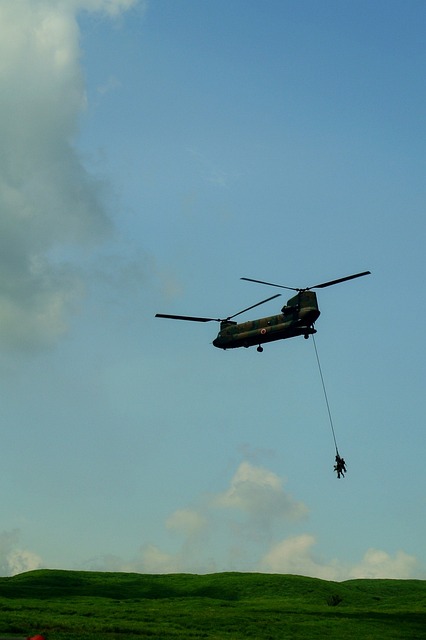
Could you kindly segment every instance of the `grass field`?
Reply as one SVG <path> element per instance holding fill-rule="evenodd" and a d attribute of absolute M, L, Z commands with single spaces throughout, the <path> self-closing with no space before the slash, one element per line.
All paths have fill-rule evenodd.
<path fill-rule="evenodd" d="M 426 581 L 410 580 L 356 580 L 339 583 L 291 575 L 228 573 L 204 575 L 181 574 L 155 575 L 47 570 L 40 570 L 0 579 L 0 637 L 25 638 L 40 632 L 49 640 L 139 639 L 236 640 L 249 638 L 263 640 L 308 639 L 347 640 L 426 639 Z"/>

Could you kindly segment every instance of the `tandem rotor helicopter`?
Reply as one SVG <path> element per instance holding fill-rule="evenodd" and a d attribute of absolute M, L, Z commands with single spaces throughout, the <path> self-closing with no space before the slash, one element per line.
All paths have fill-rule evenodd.
<path fill-rule="evenodd" d="M 282 295 L 276 294 L 226 318 L 214 318 L 165 314 L 156 314 L 155 317 L 196 322 L 208 322 L 215 321 L 220 323 L 220 330 L 212 344 L 216 347 L 225 350 L 234 348 L 256 346 L 259 353 L 263 351 L 261 344 L 303 335 L 305 339 L 316 332 L 314 325 L 320 314 L 316 294 L 312 289 L 319 289 L 371 274 L 370 270 L 362 272 L 305 288 L 296 288 L 248 278 L 240 278 L 243 280 L 296 291 L 296 295 L 289 299 L 282 308 L 280 314 L 241 323 L 233 322 L 233 318 Z"/>

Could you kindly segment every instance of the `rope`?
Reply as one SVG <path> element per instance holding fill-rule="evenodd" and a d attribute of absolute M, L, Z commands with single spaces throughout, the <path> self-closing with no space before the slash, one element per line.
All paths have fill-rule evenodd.
<path fill-rule="evenodd" d="M 336 451 L 336 454 L 339 455 L 333 422 L 329 403 L 325 385 L 324 379 L 320 362 L 314 334 L 312 336 L 316 357 L 323 389 L 325 400 L 329 418 L 332 433 Z"/>

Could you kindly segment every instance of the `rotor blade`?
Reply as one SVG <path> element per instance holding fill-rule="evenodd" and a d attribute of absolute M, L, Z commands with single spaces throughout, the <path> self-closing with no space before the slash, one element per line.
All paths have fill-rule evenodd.
<path fill-rule="evenodd" d="M 346 281 L 356 278 L 371 274 L 370 270 L 364 272 L 352 275 L 331 281 L 330 281 L 310 287 L 307 289 L 323 288 L 340 283 Z"/>
<path fill-rule="evenodd" d="M 171 319 L 180 320 L 192 321 L 197 322 L 204 322 L 215 321 L 220 322 L 220 319 L 212 318 L 197 317 L 166 314 L 156 314 L 155 317 Z"/>
<path fill-rule="evenodd" d="M 240 311 L 233 315 L 227 318 L 227 320 L 229 320 L 245 312 L 265 303 L 280 296 L 282 294 L 277 294 L 273 296 L 272 296 L 245 309 L 241 311 Z"/>
<path fill-rule="evenodd" d="M 258 283 L 265 284 L 265 285 L 277 287 L 296 291 L 298 291 L 301 289 L 281 285 L 263 281 L 258 280 L 249 278 L 247 278 L 243 277 L 239 279 L 243 280 Z"/>
<path fill-rule="evenodd" d="M 222 322 L 224 319 L 216 318 L 196 317 L 192 316 L 186 316 L 170 314 L 156 314 L 155 317 L 170 319 L 179 320 L 191 321 L 198 322 L 209 322 L 211 321 Z M 243 310 L 225 319 L 230 320 L 236 316 L 267 302 L 280 296 L 282 294 L 276 294 Z"/>

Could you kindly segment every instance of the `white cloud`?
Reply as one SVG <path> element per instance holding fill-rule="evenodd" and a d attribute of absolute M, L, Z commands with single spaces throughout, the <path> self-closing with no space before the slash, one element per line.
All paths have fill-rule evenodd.
<path fill-rule="evenodd" d="M 272 546 L 272 547 L 260 561 L 260 571 L 274 573 L 283 573 L 303 575 L 330 580 L 335 580 L 339 579 L 339 568 L 334 562 L 330 564 L 322 564 L 315 559 L 312 552 L 312 548 L 316 542 L 315 537 L 309 534 L 304 534 L 287 538 Z"/>
<path fill-rule="evenodd" d="M 16 549 L 11 551 L 7 559 L 9 570 L 9 575 L 13 576 L 23 572 L 35 570 L 41 568 L 42 564 L 41 558 L 36 554 L 28 550 Z"/>
<path fill-rule="evenodd" d="M 272 545 L 264 555 L 253 559 L 251 564 L 247 566 L 243 538 L 237 550 L 229 539 L 227 552 L 231 552 L 235 561 L 231 570 L 300 575 L 332 581 L 341 581 L 360 578 L 408 579 L 418 577 L 419 564 L 416 558 L 400 551 L 393 557 L 385 551 L 369 548 L 360 563 L 352 567 L 338 559 L 324 560 L 315 554 L 316 537 L 310 534 L 305 533 L 286 538 Z M 161 574 L 165 573 L 190 572 L 199 574 L 230 570 L 229 561 L 233 559 L 227 554 L 214 558 L 210 557 L 211 550 L 208 545 L 192 547 L 185 544 L 174 553 L 170 553 L 153 544 L 147 544 L 140 549 L 135 558 L 129 561 L 113 556 L 105 556 L 94 559 L 84 565 L 84 569 L 103 571 L 116 571 Z M 18 551 L 15 556 L 13 552 L 7 554 L 7 565 L 0 563 L 4 573 L 11 575 L 40 566 L 40 558 L 31 552 Z"/>
<path fill-rule="evenodd" d="M 19 530 L 0 532 L 0 575 L 5 576 L 12 576 L 23 572 L 37 569 L 42 566 L 41 558 L 33 552 L 19 547 Z"/>
<path fill-rule="evenodd" d="M 282 518 L 293 520 L 303 517 L 307 512 L 306 506 L 302 503 L 294 500 L 290 494 L 285 491 L 282 479 L 273 472 L 259 466 L 255 466 L 248 462 L 242 462 L 239 466 L 231 481 L 229 488 L 215 498 L 214 504 L 219 507 L 240 510 L 256 518 L 261 518 L 265 525 L 267 521 Z"/>
<path fill-rule="evenodd" d="M 182 569 L 179 555 L 175 555 L 164 552 L 154 545 L 147 545 L 142 548 L 136 561 L 132 563 L 133 567 L 137 566 L 141 572 L 148 573 L 173 573 L 181 571 Z"/>
<path fill-rule="evenodd" d="M 178 573 L 182 572 L 193 573 L 209 573 L 217 571 L 216 563 L 207 560 L 199 554 L 197 550 L 187 548 L 185 544 L 178 551 L 171 553 L 163 550 L 158 546 L 154 544 L 145 544 L 138 551 L 135 556 L 129 559 L 124 559 L 118 556 L 112 555 L 104 555 L 89 559 L 81 566 L 76 567 L 76 569 L 95 571 L 132 572 L 154 574 Z"/>
<path fill-rule="evenodd" d="M 402 551 L 397 551 L 394 557 L 383 551 L 377 549 L 369 548 L 365 554 L 361 563 L 353 567 L 349 572 L 349 578 L 382 578 L 405 579 L 412 577 L 417 565 L 417 559 L 413 556 L 411 556 Z"/>
<path fill-rule="evenodd" d="M 382 550 L 368 549 L 359 563 L 351 565 L 337 558 L 323 558 L 317 550 L 317 538 L 311 533 L 304 532 L 296 535 L 290 535 L 283 529 L 306 514 L 306 507 L 292 498 L 285 492 L 281 478 L 268 469 L 243 462 L 238 467 L 227 490 L 212 497 L 198 497 L 198 507 L 176 509 L 165 521 L 165 527 L 170 534 L 174 535 L 172 552 L 162 549 L 156 544 L 144 544 L 133 559 L 127 561 L 111 556 L 105 556 L 90 562 L 91 569 L 151 573 L 190 572 L 199 574 L 233 570 L 302 575 L 333 581 L 341 581 L 356 578 L 384 578 L 405 579 L 419 576 L 419 564 L 416 558 L 400 550 L 393 556 Z M 277 510 L 278 520 L 274 520 L 273 509 Z"/>
<path fill-rule="evenodd" d="M 154 545 L 143 548 L 136 564 L 140 570 L 146 571 L 148 567 L 153 572 L 178 571 L 202 573 L 224 570 L 257 571 L 269 573 L 285 573 L 303 575 L 336 581 L 365 577 L 404 578 L 413 577 L 418 565 L 417 559 L 399 550 L 393 558 L 387 552 L 369 549 L 359 564 L 351 566 L 337 558 L 325 559 L 318 554 L 316 536 L 306 532 L 296 535 L 288 535 L 276 541 L 277 534 L 283 533 L 283 528 L 306 515 L 307 509 L 304 504 L 295 500 L 284 489 L 282 479 L 270 470 L 245 461 L 239 465 L 226 490 L 210 498 L 201 499 L 199 507 L 176 510 L 166 521 L 166 527 L 170 532 L 184 536 L 176 553 L 169 554 Z"/>
<path fill-rule="evenodd" d="M 336 559 L 329 561 L 323 561 L 315 556 L 313 549 L 316 543 L 315 537 L 308 534 L 287 538 L 272 546 L 261 560 L 259 567 L 260 571 L 275 573 L 286 573 L 304 575 L 328 580 L 339 581 L 357 578 L 373 578 L 406 579 L 414 577 L 418 564 L 417 559 L 400 550 L 393 557 L 384 551 L 376 549 L 368 549 L 361 562 L 355 566 L 351 567 Z"/>
<path fill-rule="evenodd" d="M 3 0 L 0 4 L 0 132 L 2 141 L 0 159 L 0 345 L 23 349 L 48 345 L 65 331 L 69 314 L 76 309 L 83 290 L 83 284 L 75 270 L 51 258 L 53 252 L 59 256 L 58 247 L 72 246 L 92 247 L 105 239 L 111 228 L 104 201 L 104 186 L 89 174 L 73 144 L 78 128 L 78 121 L 86 101 L 84 82 L 80 63 L 79 30 L 76 18 L 78 10 L 102 11 L 113 17 L 138 3 L 134 0 Z"/>
<path fill-rule="evenodd" d="M 166 521 L 166 528 L 177 533 L 181 533 L 188 537 L 196 535 L 203 531 L 207 525 L 207 518 L 197 511 L 196 510 L 187 508 L 188 509 L 180 509 L 174 512 Z"/>

